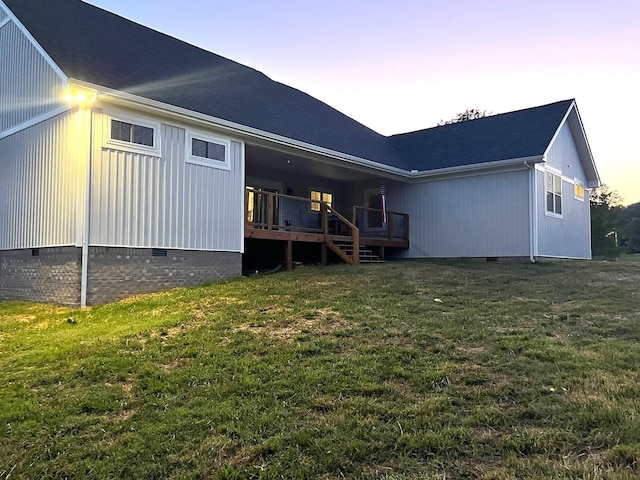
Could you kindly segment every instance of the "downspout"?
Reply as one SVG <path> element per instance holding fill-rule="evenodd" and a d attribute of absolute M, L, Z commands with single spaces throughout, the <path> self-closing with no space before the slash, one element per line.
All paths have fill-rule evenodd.
<path fill-rule="evenodd" d="M 89 139 L 89 149 L 88 164 L 86 172 L 85 212 L 84 227 L 82 245 L 82 258 L 81 263 L 82 267 L 81 274 L 81 307 L 87 307 L 87 301 L 88 271 L 89 249 L 90 222 L 91 212 L 90 214 L 91 201 L 91 173 L 93 161 L 93 134 L 94 112 L 92 108 L 89 111 L 90 118 Z"/>
<path fill-rule="evenodd" d="M 529 229 L 530 233 L 529 238 L 529 259 L 531 263 L 536 263 L 535 256 L 535 244 L 536 234 L 535 230 L 536 220 L 536 213 L 537 209 L 536 207 L 535 184 L 535 165 L 531 165 L 525 160 L 524 165 L 529 169 L 529 221 L 530 219 Z"/>

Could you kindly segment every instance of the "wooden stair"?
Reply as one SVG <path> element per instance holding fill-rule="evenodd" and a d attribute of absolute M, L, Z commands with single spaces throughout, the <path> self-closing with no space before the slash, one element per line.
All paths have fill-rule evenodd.
<path fill-rule="evenodd" d="M 359 263 L 384 263 L 384 260 L 381 260 L 378 255 L 374 254 L 372 250 L 368 249 L 366 246 L 360 245 L 358 255 Z M 345 255 L 350 257 L 353 256 L 353 243 L 346 241 L 338 241 L 334 243 Z"/>

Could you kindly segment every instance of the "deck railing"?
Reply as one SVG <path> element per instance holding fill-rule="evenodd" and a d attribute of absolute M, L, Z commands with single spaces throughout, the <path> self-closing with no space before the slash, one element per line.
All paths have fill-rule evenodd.
<path fill-rule="evenodd" d="M 386 218 L 383 218 L 383 210 L 357 206 L 353 206 L 352 217 L 351 222 L 359 228 L 361 237 L 372 238 L 378 238 L 408 242 L 409 238 L 409 215 L 404 213 L 390 211 L 386 211 Z"/>
<path fill-rule="evenodd" d="M 341 237 L 352 237 L 356 246 L 361 239 L 389 240 L 395 242 L 409 242 L 409 215 L 399 212 L 387 211 L 384 219 L 382 210 L 358 206 L 353 207 L 351 220 L 347 219 L 330 205 L 324 202 L 246 187 L 245 196 L 246 213 L 245 220 L 247 229 L 259 229 L 273 231 L 319 234 L 334 238 Z"/>

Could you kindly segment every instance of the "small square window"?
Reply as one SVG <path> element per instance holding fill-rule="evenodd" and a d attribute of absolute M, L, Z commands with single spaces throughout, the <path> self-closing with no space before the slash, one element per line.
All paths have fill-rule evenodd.
<path fill-rule="evenodd" d="M 317 190 L 310 190 L 311 210 L 316 212 L 320 211 L 320 202 L 325 202 L 330 208 L 332 204 L 333 194 L 329 192 L 325 192 Z"/>

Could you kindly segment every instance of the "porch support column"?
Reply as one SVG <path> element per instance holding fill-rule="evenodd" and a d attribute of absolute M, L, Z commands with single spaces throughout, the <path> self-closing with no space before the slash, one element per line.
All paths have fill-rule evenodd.
<path fill-rule="evenodd" d="M 322 266 L 326 266 L 327 264 L 327 247 L 326 243 L 321 243 L 321 264 Z"/>
<path fill-rule="evenodd" d="M 286 265 L 286 270 L 288 271 L 292 270 L 293 266 L 292 253 L 292 247 L 293 243 L 290 239 L 286 241 L 285 257 Z"/>

